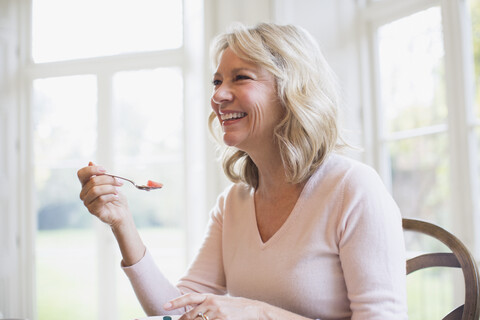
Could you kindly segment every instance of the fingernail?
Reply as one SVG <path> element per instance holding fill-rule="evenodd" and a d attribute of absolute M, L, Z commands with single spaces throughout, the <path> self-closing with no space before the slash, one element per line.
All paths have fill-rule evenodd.
<path fill-rule="evenodd" d="M 120 180 L 122 179 L 115 178 L 115 183 L 120 186 L 123 185 L 123 181 Z"/>
<path fill-rule="evenodd" d="M 106 172 L 106 169 L 103 167 L 99 166 L 98 169 L 100 172 Z"/>
<path fill-rule="evenodd" d="M 171 308 L 172 307 L 172 303 L 170 302 L 168 302 L 164 304 L 163 307 L 163 308 L 167 310 Z"/>

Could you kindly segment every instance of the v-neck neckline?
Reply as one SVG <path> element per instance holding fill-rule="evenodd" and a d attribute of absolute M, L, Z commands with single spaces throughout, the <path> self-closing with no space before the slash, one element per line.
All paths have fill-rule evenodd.
<path fill-rule="evenodd" d="M 310 183 L 311 176 L 307 181 L 303 187 L 295 204 L 290 213 L 286 219 L 283 223 L 270 238 L 263 242 L 258 224 L 256 215 L 255 196 L 255 189 L 251 188 L 250 192 L 251 206 L 252 208 L 250 217 L 254 228 L 257 240 L 261 249 L 265 249 L 273 243 L 280 241 L 276 239 L 283 237 L 282 236 L 289 228 L 303 207 L 304 197 Z"/>

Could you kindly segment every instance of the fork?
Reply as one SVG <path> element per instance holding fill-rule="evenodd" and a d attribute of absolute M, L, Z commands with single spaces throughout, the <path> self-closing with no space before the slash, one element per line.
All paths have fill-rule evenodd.
<path fill-rule="evenodd" d="M 104 175 L 110 176 L 116 178 L 124 180 L 131 183 L 133 185 L 138 189 L 146 191 L 162 188 L 162 186 L 161 185 L 157 186 L 138 185 L 133 181 L 131 180 L 120 176 L 107 173 L 104 173 Z"/>

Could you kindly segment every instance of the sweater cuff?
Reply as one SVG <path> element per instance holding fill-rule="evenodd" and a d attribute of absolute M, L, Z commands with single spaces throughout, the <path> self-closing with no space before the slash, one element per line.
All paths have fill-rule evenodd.
<path fill-rule="evenodd" d="M 144 256 L 136 263 L 130 266 L 126 266 L 124 265 L 124 261 L 122 260 L 120 264 L 122 269 L 126 273 L 129 278 L 132 276 L 138 276 L 145 272 L 150 270 L 152 265 L 154 264 L 154 262 L 153 258 L 148 249 L 146 249 Z"/>

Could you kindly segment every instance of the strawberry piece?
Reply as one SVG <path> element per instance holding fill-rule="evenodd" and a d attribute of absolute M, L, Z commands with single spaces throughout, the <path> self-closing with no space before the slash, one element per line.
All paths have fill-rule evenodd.
<path fill-rule="evenodd" d="M 163 184 L 150 180 L 148 180 L 147 185 L 149 187 L 158 188 L 162 188 L 163 186 Z"/>

